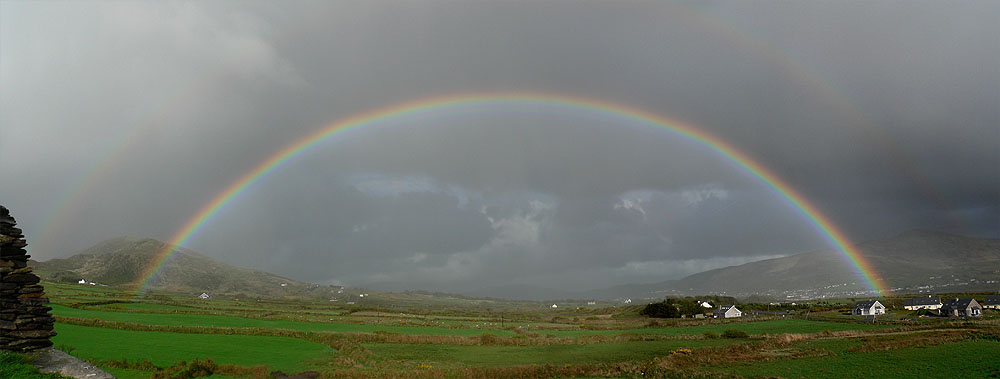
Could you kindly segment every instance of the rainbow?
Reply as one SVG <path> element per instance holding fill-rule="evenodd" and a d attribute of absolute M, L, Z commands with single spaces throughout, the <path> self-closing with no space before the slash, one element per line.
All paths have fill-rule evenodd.
<path fill-rule="evenodd" d="M 665 130 L 675 136 L 706 148 L 726 159 L 774 193 L 799 214 L 834 248 L 844 257 L 869 288 L 880 294 L 889 293 L 869 261 L 858 251 L 841 230 L 804 197 L 766 168 L 721 139 L 687 124 L 639 109 L 606 101 L 559 94 L 528 92 L 503 92 L 499 93 L 474 93 L 426 98 L 377 109 L 335 121 L 276 152 L 218 193 L 179 229 L 157 254 L 140 277 L 140 293 L 144 291 L 170 256 L 200 230 L 216 215 L 250 186 L 297 157 L 302 156 L 320 143 L 354 130 L 431 112 L 450 111 L 477 105 L 525 105 L 551 107 L 568 112 L 589 113 Z"/>

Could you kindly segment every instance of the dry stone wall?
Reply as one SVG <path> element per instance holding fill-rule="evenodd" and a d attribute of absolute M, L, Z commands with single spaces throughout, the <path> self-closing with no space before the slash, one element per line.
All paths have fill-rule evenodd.
<path fill-rule="evenodd" d="M 40 279 L 27 265 L 28 258 L 24 236 L 6 207 L 0 205 L 0 350 L 24 352 L 53 346 L 50 338 L 56 334 L 53 330 L 54 318 L 50 315 L 51 308 L 46 305 L 50 301 L 45 297 L 44 289 L 39 283 Z"/>

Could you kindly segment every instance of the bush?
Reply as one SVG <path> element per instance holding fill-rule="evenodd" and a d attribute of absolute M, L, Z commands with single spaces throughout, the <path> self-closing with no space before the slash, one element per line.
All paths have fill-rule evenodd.
<path fill-rule="evenodd" d="M 705 338 L 711 339 L 715 339 L 719 338 L 719 334 L 716 332 L 712 330 L 706 330 L 703 334 Z"/>
<path fill-rule="evenodd" d="M 728 329 L 723 332 L 721 336 L 725 338 L 749 338 L 749 336 L 745 331 L 733 329 Z"/>

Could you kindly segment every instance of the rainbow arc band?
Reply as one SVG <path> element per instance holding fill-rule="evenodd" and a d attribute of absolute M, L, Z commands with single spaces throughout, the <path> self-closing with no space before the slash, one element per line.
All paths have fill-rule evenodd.
<path fill-rule="evenodd" d="M 217 214 L 250 186 L 297 157 L 305 154 L 320 143 L 354 130 L 431 112 L 454 111 L 479 105 L 544 106 L 564 111 L 589 113 L 664 130 L 674 136 L 703 147 L 719 155 L 755 179 L 780 198 L 806 220 L 848 262 L 869 288 L 879 294 L 889 294 L 871 264 L 837 226 L 830 221 L 819 209 L 773 173 L 728 143 L 711 134 L 684 123 L 633 107 L 601 100 L 558 94 L 535 92 L 503 92 L 499 93 L 468 93 L 420 99 L 374 110 L 335 121 L 274 153 L 219 192 L 175 233 L 164 248 L 159 251 L 140 277 L 140 292 L 144 292 L 169 257 L 197 233 Z"/>

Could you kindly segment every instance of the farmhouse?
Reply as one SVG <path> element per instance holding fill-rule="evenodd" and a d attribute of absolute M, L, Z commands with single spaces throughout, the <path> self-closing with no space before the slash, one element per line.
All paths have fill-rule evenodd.
<path fill-rule="evenodd" d="M 713 317 L 718 318 L 733 318 L 742 316 L 742 312 L 735 307 L 735 305 L 720 305 L 718 309 L 713 312 Z"/>
<path fill-rule="evenodd" d="M 871 316 L 885 314 L 885 308 L 879 301 L 875 300 L 869 300 L 857 302 L 854 306 L 852 310 L 852 315 L 863 316 Z"/>
<path fill-rule="evenodd" d="M 983 309 L 996 309 L 1000 310 L 1000 295 L 988 295 L 985 299 L 982 305 Z"/>
<path fill-rule="evenodd" d="M 209 299 L 212 297 L 208 294 L 203 292 L 202 294 L 197 297 L 200 299 Z"/>
<path fill-rule="evenodd" d="M 942 316 L 955 317 L 980 317 L 982 308 L 974 298 L 955 298 L 946 300 L 940 309 L 940 313 Z"/>
<path fill-rule="evenodd" d="M 930 296 L 926 297 L 904 299 L 904 309 L 909 310 L 915 310 L 926 309 L 935 310 L 940 309 L 942 305 L 941 301 L 939 297 L 933 297 Z"/>

